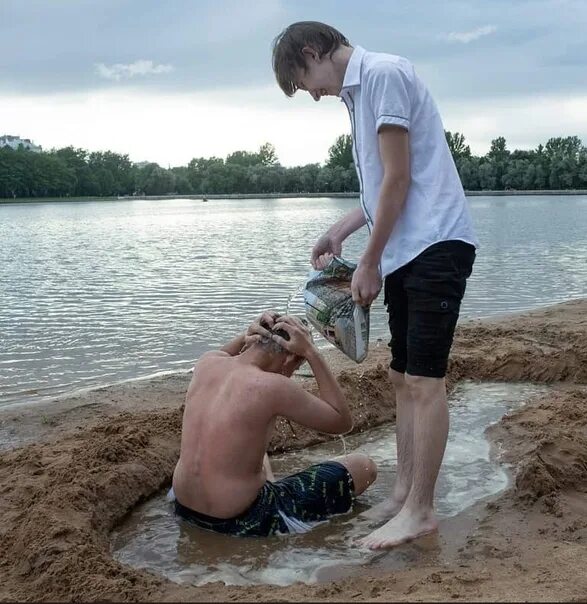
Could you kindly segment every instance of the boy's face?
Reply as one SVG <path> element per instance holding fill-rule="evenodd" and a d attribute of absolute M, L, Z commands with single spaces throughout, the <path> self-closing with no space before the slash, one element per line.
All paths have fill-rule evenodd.
<path fill-rule="evenodd" d="M 335 97 L 339 94 L 342 87 L 342 82 L 337 74 L 332 61 L 330 57 L 326 55 L 320 57 L 318 53 L 310 47 L 305 47 L 302 51 L 304 55 L 306 63 L 306 70 L 298 69 L 296 75 L 296 82 L 299 89 L 308 92 L 315 101 L 319 101 L 321 97 L 330 95 Z"/>

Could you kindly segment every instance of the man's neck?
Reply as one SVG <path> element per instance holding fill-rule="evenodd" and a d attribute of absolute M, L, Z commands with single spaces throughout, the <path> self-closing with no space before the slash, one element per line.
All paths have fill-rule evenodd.
<path fill-rule="evenodd" d="M 275 372 L 276 359 L 257 346 L 254 346 L 239 355 L 238 359 L 246 364 L 253 365 L 264 371 L 271 372 Z"/>

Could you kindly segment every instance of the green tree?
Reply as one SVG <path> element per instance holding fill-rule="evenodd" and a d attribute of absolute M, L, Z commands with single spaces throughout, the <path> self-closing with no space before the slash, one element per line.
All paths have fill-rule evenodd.
<path fill-rule="evenodd" d="M 507 170 L 510 153 L 507 148 L 506 139 L 503 137 L 499 137 L 491 141 L 491 145 L 490 150 L 485 158 L 492 166 L 492 170 L 495 177 L 495 188 L 499 190 L 504 188 L 503 177 Z"/>
<path fill-rule="evenodd" d="M 469 158 L 471 155 L 470 147 L 466 144 L 464 135 L 458 132 L 453 133 L 449 131 L 445 131 L 445 136 L 448 146 L 455 161 L 460 158 Z"/>
<path fill-rule="evenodd" d="M 551 189 L 565 189 L 575 187 L 579 185 L 579 165 L 582 152 L 584 148 L 580 139 L 577 136 L 550 138 L 544 148 L 544 155 L 549 166 L 548 175 L 548 183 Z"/>
<path fill-rule="evenodd" d="M 479 158 L 462 156 L 456 159 L 456 164 L 464 189 L 471 191 L 480 189 L 479 176 Z"/>
<path fill-rule="evenodd" d="M 346 170 L 353 162 L 352 147 L 352 135 L 344 134 L 337 137 L 335 142 L 330 148 L 328 158 L 326 164 L 326 168 L 333 168 L 339 166 Z"/>
<path fill-rule="evenodd" d="M 272 144 L 268 143 L 264 143 L 260 148 L 258 153 L 259 161 L 262 165 L 267 166 L 275 166 L 279 164 L 275 148 Z"/>
<path fill-rule="evenodd" d="M 488 161 L 482 161 L 479 166 L 479 184 L 481 190 L 496 190 L 497 184 L 497 176 L 494 162 Z"/>

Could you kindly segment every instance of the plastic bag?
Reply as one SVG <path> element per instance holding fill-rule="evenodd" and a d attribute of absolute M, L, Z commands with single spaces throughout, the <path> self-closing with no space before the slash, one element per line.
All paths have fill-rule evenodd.
<path fill-rule="evenodd" d="M 356 264 L 335 256 L 327 267 L 320 271 L 312 270 L 310 274 L 303 293 L 307 319 L 318 331 L 325 338 L 355 362 L 360 363 L 366 358 L 368 352 L 369 332 L 369 308 L 358 305 L 353 302 L 351 292 L 351 283 Z"/>

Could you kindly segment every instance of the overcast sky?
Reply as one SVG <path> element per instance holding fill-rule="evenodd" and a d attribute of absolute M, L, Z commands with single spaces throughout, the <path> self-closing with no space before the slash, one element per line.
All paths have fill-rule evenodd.
<path fill-rule="evenodd" d="M 71 145 L 92 150 L 111 150 L 128 154 L 133 161 L 151 160 L 166 166 L 185 165 L 192 157 L 225 156 L 236 149 L 255 150 L 264 142 L 274 143 L 280 162 L 287 166 L 324 161 L 336 136 L 350 131 L 346 109 L 335 97 L 315 102 L 304 92 L 288 100 L 275 84 L 271 68 L 271 42 L 291 21 L 320 20 L 339 28 L 352 42 L 371 50 L 408 56 L 438 102 L 446 129 L 463 132 L 475 153 L 485 154 L 492 138 L 504 135 L 510 148 L 531 148 L 553 136 L 579 135 L 587 145 L 587 0 L 254 0 L 0 0 L 0 134 L 13 134 L 32 139 L 46 149 Z"/>

